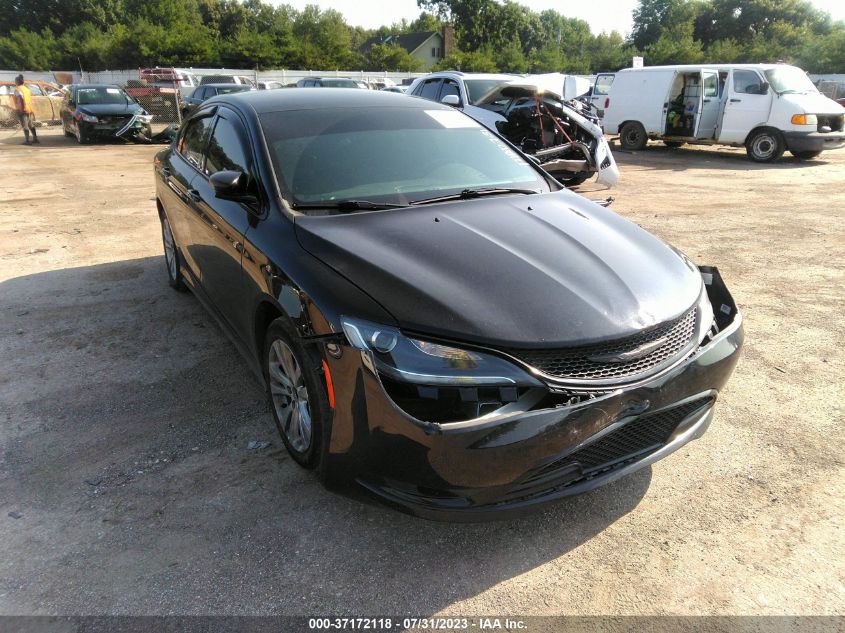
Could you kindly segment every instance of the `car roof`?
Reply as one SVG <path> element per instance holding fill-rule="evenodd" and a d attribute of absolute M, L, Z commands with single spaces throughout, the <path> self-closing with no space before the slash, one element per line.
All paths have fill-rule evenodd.
<path fill-rule="evenodd" d="M 458 71 L 439 71 L 419 78 L 418 79 L 425 79 L 437 77 L 448 77 L 461 79 L 465 81 L 468 80 L 477 79 L 486 80 L 486 79 L 506 81 L 515 77 L 514 75 L 494 73 L 465 73 Z"/>
<path fill-rule="evenodd" d="M 344 88 L 338 88 L 324 91 L 305 88 L 289 88 L 284 90 L 268 91 L 251 91 L 214 97 L 205 104 L 228 102 L 238 106 L 250 106 L 257 114 L 273 112 L 313 109 L 338 109 L 392 107 L 453 110 L 450 106 L 443 105 L 426 99 L 413 98 L 401 93 Z"/>
<path fill-rule="evenodd" d="M 235 88 L 247 90 L 251 89 L 251 86 L 248 84 L 241 84 L 227 83 L 224 82 L 220 83 L 210 83 L 204 84 L 199 87 L 209 87 L 218 88 L 223 87 L 230 88 L 234 87 Z"/>
<path fill-rule="evenodd" d="M 85 84 L 73 84 L 73 87 L 78 89 L 79 88 L 119 88 L 121 87 L 115 84 L 95 83 L 87 83 Z"/>
<path fill-rule="evenodd" d="M 778 68 L 789 67 L 798 68 L 789 64 L 766 63 L 726 64 L 704 64 L 684 65 L 645 66 L 640 68 L 626 68 L 619 71 L 620 73 L 639 72 L 650 70 L 697 70 L 702 69 L 706 70 L 710 69 L 715 70 L 728 70 L 733 68 L 742 69 L 757 69 L 768 70 Z"/>

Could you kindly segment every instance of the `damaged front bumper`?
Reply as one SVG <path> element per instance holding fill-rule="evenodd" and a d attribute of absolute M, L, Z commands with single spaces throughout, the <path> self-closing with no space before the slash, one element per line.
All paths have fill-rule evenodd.
<path fill-rule="evenodd" d="M 719 332 L 709 338 L 682 362 L 663 374 L 576 403 L 520 411 L 506 406 L 501 413 L 460 422 L 435 424 L 414 419 L 394 404 L 364 354 L 348 346 L 339 357 L 325 355 L 334 383 L 336 406 L 326 441 L 321 469 L 326 483 L 338 485 L 352 480 L 383 501 L 406 512 L 431 519 L 469 521 L 502 518 L 560 498 L 588 491 L 657 461 L 704 433 L 712 419 L 714 402 L 736 365 L 743 340 L 742 319 L 716 268 L 701 268 Z"/>

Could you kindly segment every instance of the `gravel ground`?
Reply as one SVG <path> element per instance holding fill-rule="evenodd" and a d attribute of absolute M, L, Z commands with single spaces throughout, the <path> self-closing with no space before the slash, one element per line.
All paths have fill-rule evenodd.
<path fill-rule="evenodd" d="M 236 352 L 195 300 L 167 288 L 155 208 L 151 162 L 156 146 L 83 146 L 45 129 L 41 147 L 25 147 L 6 130 L 0 140 L 0 456 L 0 614 L 627 614 L 842 614 L 845 610 L 843 465 L 845 200 L 845 149 L 804 164 L 788 156 L 773 166 L 754 165 L 741 150 L 651 147 L 636 154 L 616 152 L 623 176 L 612 208 L 682 249 L 700 263 L 718 265 L 746 318 L 746 349 L 707 435 L 649 469 L 521 520 L 475 525 L 430 523 L 332 493 L 286 457 L 259 387 Z M 607 195 L 589 182 L 581 189 L 590 198 Z M 252 439 L 272 442 L 262 450 L 247 449 Z"/>

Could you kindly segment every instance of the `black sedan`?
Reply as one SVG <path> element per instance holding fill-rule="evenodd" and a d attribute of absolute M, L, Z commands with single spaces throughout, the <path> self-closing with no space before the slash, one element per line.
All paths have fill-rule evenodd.
<path fill-rule="evenodd" d="M 119 86 L 107 84 L 73 84 L 67 93 L 61 106 L 61 117 L 63 130 L 66 136 L 75 137 L 80 144 L 95 140 L 113 140 L 117 138 L 134 141 L 140 137 L 148 140 L 151 136 L 151 126 L 152 116 Z"/>
<path fill-rule="evenodd" d="M 711 421 L 715 400 L 736 364 L 743 337 L 740 315 L 716 268 L 695 266 L 687 257 L 629 221 L 565 189 L 507 142 L 451 107 L 392 93 L 354 90 L 317 91 L 293 89 L 228 95 L 205 102 L 182 128 L 174 145 L 155 156 L 157 202 L 170 284 L 177 289 L 190 288 L 216 318 L 266 386 L 274 419 L 291 457 L 335 487 L 350 482 L 398 508 L 426 517 L 470 520 L 501 516 L 605 484 L 667 455 L 703 433 Z"/>
<path fill-rule="evenodd" d="M 183 99 L 182 111 L 184 116 L 188 116 L 192 112 L 201 104 L 205 101 L 215 96 L 247 91 L 254 90 L 253 86 L 249 84 L 218 83 L 220 84 L 207 84 L 199 86 L 188 96 Z"/>

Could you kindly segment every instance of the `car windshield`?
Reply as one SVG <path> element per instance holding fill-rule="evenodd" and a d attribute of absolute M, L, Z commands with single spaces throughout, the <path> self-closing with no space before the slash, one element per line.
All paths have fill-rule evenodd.
<path fill-rule="evenodd" d="M 470 103 L 473 105 L 477 105 L 480 100 L 492 90 L 505 82 L 501 79 L 476 79 L 474 80 L 464 80 Z"/>
<path fill-rule="evenodd" d="M 796 67 L 790 66 L 784 66 L 764 71 L 767 80 L 775 91 L 780 94 L 789 93 L 795 93 L 816 92 L 817 89 L 805 72 Z"/>
<path fill-rule="evenodd" d="M 247 91 L 250 89 L 249 86 L 233 84 L 232 85 L 222 86 L 216 89 L 217 94 L 220 95 L 243 91 Z"/>
<path fill-rule="evenodd" d="M 549 185 L 528 162 L 495 135 L 465 115 L 455 110 L 390 107 L 374 108 L 314 109 L 262 114 L 261 122 L 283 195 L 293 204 L 337 203 L 342 201 L 359 200 L 402 205 L 428 198 L 456 193 L 469 189 L 514 188 L 549 191 Z"/>
<path fill-rule="evenodd" d="M 122 89 L 115 87 L 86 87 L 77 89 L 76 100 L 78 105 L 109 104 L 125 104 L 132 101 Z"/>

